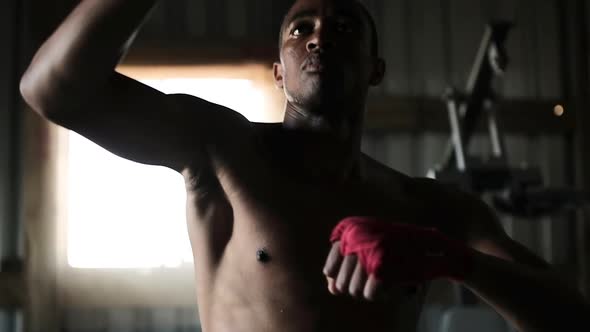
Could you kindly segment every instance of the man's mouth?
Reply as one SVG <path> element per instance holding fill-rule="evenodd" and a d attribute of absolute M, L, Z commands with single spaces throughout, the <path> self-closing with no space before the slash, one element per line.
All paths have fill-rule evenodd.
<path fill-rule="evenodd" d="M 326 61 L 322 57 L 318 55 L 312 54 L 305 59 L 302 65 L 302 70 L 306 72 L 313 73 L 320 73 L 325 72 L 327 66 L 326 65 Z"/>
<path fill-rule="evenodd" d="M 306 72 L 313 73 L 321 73 L 325 71 L 325 67 L 324 65 L 320 63 L 315 63 L 317 64 L 312 64 L 308 65 L 305 69 Z"/>

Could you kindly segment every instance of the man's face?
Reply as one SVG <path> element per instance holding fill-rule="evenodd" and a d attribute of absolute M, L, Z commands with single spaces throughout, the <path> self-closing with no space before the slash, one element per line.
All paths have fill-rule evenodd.
<path fill-rule="evenodd" d="M 371 49 L 372 34 L 368 19 L 355 0 L 297 0 L 289 11 L 283 24 L 281 34 L 280 63 L 275 63 L 275 78 L 277 85 L 284 90 L 288 101 L 308 110 L 325 113 L 335 110 L 328 105 L 336 105 L 340 102 L 364 101 L 369 85 L 378 83 L 380 79 L 376 64 L 377 60 Z"/>

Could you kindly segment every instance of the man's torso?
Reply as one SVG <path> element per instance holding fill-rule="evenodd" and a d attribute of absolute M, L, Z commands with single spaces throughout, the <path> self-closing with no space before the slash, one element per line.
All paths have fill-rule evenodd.
<path fill-rule="evenodd" d="M 423 294 L 408 295 L 405 288 L 395 289 L 389 301 L 368 302 L 345 296 L 334 296 L 329 293 L 322 269 L 331 245 L 329 238 L 331 231 L 340 220 L 348 216 L 371 216 L 402 223 L 413 223 L 450 229 L 434 220 L 443 205 L 433 201 L 422 187 L 432 185 L 422 181 L 409 179 L 363 156 L 361 165 L 363 176 L 344 181 L 319 181 L 294 174 L 293 160 L 285 160 L 271 142 L 275 139 L 280 139 L 281 131 L 261 131 L 252 139 L 244 140 L 240 155 L 229 161 L 210 154 L 211 161 L 204 166 L 186 170 L 184 174 L 187 185 L 188 199 L 187 209 L 188 225 L 195 261 L 199 310 L 203 326 L 208 332 L 227 331 L 373 331 L 412 330 L 415 324 Z M 257 260 L 257 254 L 261 249 L 269 256 L 267 261 Z"/>

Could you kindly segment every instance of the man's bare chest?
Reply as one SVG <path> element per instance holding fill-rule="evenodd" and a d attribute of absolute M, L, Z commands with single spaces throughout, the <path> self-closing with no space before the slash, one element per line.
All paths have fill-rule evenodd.
<path fill-rule="evenodd" d="M 242 192 L 246 199 L 236 199 L 231 203 L 232 217 L 231 235 L 223 249 L 223 254 L 215 269 L 215 287 L 202 286 L 212 292 L 210 299 L 215 300 L 221 308 L 253 308 L 272 317 L 279 317 L 286 313 L 296 317 L 309 314 L 308 321 L 321 325 L 338 320 L 342 312 L 360 313 L 383 326 L 391 324 L 392 304 L 370 305 L 347 298 L 334 297 L 327 291 L 326 280 L 322 270 L 331 245 L 330 232 L 342 218 L 355 215 L 375 216 L 394 221 L 410 222 L 420 210 L 398 198 L 391 198 L 381 192 L 357 184 L 325 185 L 291 182 L 283 180 L 283 185 L 270 196 L 257 193 Z M 360 322 L 351 318 L 346 324 L 353 325 Z M 264 196 L 269 200 L 258 200 Z"/>
<path fill-rule="evenodd" d="M 210 174 L 202 175 L 216 179 L 205 182 L 205 186 L 192 190 L 189 194 L 189 222 L 212 226 L 216 231 L 216 242 L 230 239 L 218 239 L 219 232 L 230 235 L 235 242 L 238 238 L 263 248 L 275 242 L 288 251 L 297 251 L 299 255 L 308 248 L 314 251 L 329 245 L 328 241 L 331 231 L 341 219 L 352 216 L 364 216 L 378 218 L 388 222 L 411 224 L 428 227 L 437 227 L 437 208 L 414 191 L 405 190 L 407 186 L 400 181 L 389 181 L 382 183 L 355 178 L 348 180 L 335 181 L 331 179 L 306 177 L 293 174 L 278 167 L 269 167 L 263 171 L 250 172 L 248 179 L 231 176 L 219 176 L 220 171 L 211 170 Z M 223 227 L 232 231 L 223 231 Z M 201 229 L 207 233 L 209 229 Z M 257 250 L 250 248 L 250 252 Z"/>
<path fill-rule="evenodd" d="M 278 177 L 269 181 L 279 182 L 282 186 L 274 186 L 270 192 L 265 188 L 246 188 L 240 190 L 242 198 L 236 196 L 230 203 L 232 214 L 232 249 L 240 253 L 247 253 L 252 260 L 262 251 L 272 259 L 297 265 L 302 264 L 316 267 L 322 264 L 331 245 L 329 241 L 332 230 L 342 219 L 352 216 L 365 216 L 378 218 L 387 222 L 413 224 L 432 227 L 429 223 L 434 219 L 428 215 L 432 210 L 422 205 L 413 197 L 404 197 L 400 195 L 392 195 L 385 191 L 358 182 L 332 183 L 302 183 Z M 259 182 L 262 187 L 269 179 Z"/>

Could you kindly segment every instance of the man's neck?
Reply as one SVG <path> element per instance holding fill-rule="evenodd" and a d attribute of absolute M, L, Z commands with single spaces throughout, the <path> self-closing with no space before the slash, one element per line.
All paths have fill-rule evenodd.
<path fill-rule="evenodd" d="M 327 121 L 319 116 L 315 116 L 292 109 L 287 109 L 283 126 L 287 147 L 292 157 L 298 160 L 298 164 L 304 174 L 337 180 L 342 180 L 347 178 L 359 176 L 361 132 L 362 121 L 351 119 L 347 121 L 335 122 Z"/>
<path fill-rule="evenodd" d="M 338 140 L 351 142 L 352 141 L 358 141 L 359 145 L 363 122 L 364 107 L 364 103 L 359 104 L 351 102 L 345 105 L 340 104 L 326 105 L 321 107 L 325 109 L 310 109 L 287 101 L 283 125 L 285 129 L 306 131 L 324 134 L 331 136 Z"/>

